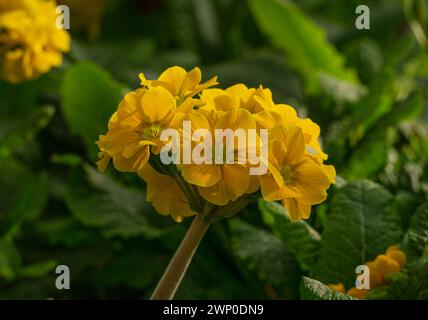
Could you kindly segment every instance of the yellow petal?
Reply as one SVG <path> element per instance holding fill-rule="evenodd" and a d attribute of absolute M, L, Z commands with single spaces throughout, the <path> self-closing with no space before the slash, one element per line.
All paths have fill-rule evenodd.
<path fill-rule="evenodd" d="M 369 292 L 369 290 L 367 289 L 358 289 L 355 287 L 354 287 L 349 290 L 348 290 L 347 294 L 353 297 L 360 299 L 365 299 L 367 296 Z"/>
<path fill-rule="evenodd" d="M 113 162 L 114 166 L 118 171 L 127 172 L 135 172 L 141 169 L 146 164 L 148 160 L 150 155 L 150 151 L 148 146 L 146 146 L 133 156 L 129 158 L 125 158 L 124 156 L 120 154 L 120 155 L 113 156 Z"/>
<path fill-rule="evenodd" d="M 282 200 L 283 205 L 288 211 L 289 216 L 292 221 L 296 222 L 302 219 L 308 219 L 310 215 L 311 210 L 311 206 L 298 200 L 294 198 L 291 198 Z"/>
<path fill-rule="evenodd" d="M 287 198 L 298 198 L 302 196 L 301 192 L 296 187 L 284 185 L 280 186 L 276 183 L 275 179 L 271 176 L 265 175 L 260 178 L 261 182 L 261 188 L 262 194 L 265 200 L 270 201 L 281 200 Z"/>
<path fill-rule="evenodd" d="M 142 111 L 142 117 L 145 122 L 151 124 L 168 123 L 171 119 L 176 108 L 175 100 L 172 96 L 167 90 L 162 87 L 148 89 L 141 99 Z"/>
<path fill-rule="evenodd" d="M 110 162 L 111 156 L 106 153 L 101 153 L 101 158 L 98 162 L 97 160 L 97 167 L 100 172 L 104 172 L 106 169 L 109 162 Z"/>
<path fill-rule="evenodd" d="M 217 205 L 222 206 L 226 205 L 230 200 L 228 196 L 224 182 L 221 179 L 220 181 L 212 186 L 208 187 L 198 187 L 198 190 L 201 196 L 210 203 Z"/>
<path fill-rule="evenodd" d="M 399 264 L 401 269 L 405 266 L 406 262 L 406 257 L 405 253 L 399 250 L 392 250 L 386 253 L 386 255 L 390 258 L 394 260 Z"/>
<path fill-rule="evenodd" d="M 280 116 L 278 113 L 271 111 L 265 110 L 254 115 L 254 118 L 258 125 L 262 128 L 270 129 L 280 123 Z"/>
<path fill-rule="evenodd" d="M 219 115 L 216 121 L 215 126 L 216 129 L 230 129 L 234 131 L 238 129 L 242 129 L 246 130 L 251 129 L 256 129 L 256 124 L 254 119 L 252 115 L 248 110 L 239 108 L 234 108 L 228 112 L 224 112 Z"/>
<path fill-rule="evenodd" d="M 126 94 L 124 99 L 119 105 L 117 113 L 117 118 L 120 123 L 121 127 L 126 128 L 134 128 L 141 124 L 142 120 L 140 113 L 140 101 L 138 100 L 139 96 L 134 92 Z"/>
<path fill-rule="evenodd" d="M 211 128 L 210 124 L 205 116 L 201 113 L 196 112 L 194 113 L 187 114 L 185 118 L 183 119 L 186 121 L 190 121 L 192 130 L 194 131 L 198 129 L 206 129 L 210 130 Z"/>
<path fill-rule="evenodd" d="M 190 91 L 190 95 L 191 94 L 195 87 L 200 83 L 201 79 L 201 73 L 200 69 L 196 67 L 185 75 L 182 84 L 180 91 L 180 95 L 184 95 Z"/>
<path fill-rule="evenodd" d="M 197 100 L 194 99 L 190 97 L 186 99 L 177 107 L 177 112 L 185 113 L 186 114 L 191 112 L 197 101 Z"/>
<path fill-rule="evenodd" d="M 302 130 L 298 127 L 288 127 L 280 125 L 273 128 L 271 134 L 273 139 L 283 142 L 287 147 L 287 152 L 285 157 L 282 161 L 278 159 L 280 163 L 284 162 L 289 165 L 291 165 L 299 162 L 302 160 L 305 153 L 305 143 L 303 134 Z"/>
<path fill-rule="evenodd" d="M 170 87 L 171 93 L 175 96 L 179 96 L 182 88 L 183 82 L 186 76 L 186 72 L 183 68 L 176 66 L 172 67 L 171 67 L 166 70 L 159 76 L 158 81 L 161 81 L 166 83 L 170 85 Z"/>
<path fill-rule="evenodd" d="M 328 287 L 333 290 L 336 291 L 343 293 L 347 292 L 346 291 L 345 287 L 343 283 L 340 283 L 336 284 L 328 284 Z"/>
<path fill-rule="evenodd" d="M 238 164 L 234 164 L 226 165 L 226 164 L 221 166 L 223 176 L 222 176 L 229 199 L 233 201 L 237 199 L 237 198 L 245 193 L 248 188 L 250 180 L 249 172 L 247 167 L 243 165 Z"/>
<path fill-rule="evenodd" d="M 182 175 L 185 180 L 190 183 L 199 186 L 204 187 L 208 187 L 213 185 L 217 183 L 221 178 L 221 174 L 220 170 L 217 165 L 205 164 L 194 165 L 190 164 L 191 165 L 182 165 Z"/>
<path fill-rule="evenodd" d="M 311 161 L 306 161 L 302 163 L 302 164 L 295 168 L 294 178 L 295 180 L 295 185 L 298 187 L 302 194 L 302 201 L 303 201 L 309 204 L 316 204 L 324 201 L 327 195 L 326 190 L 330 184 L 330 180 L 329 180 L 321 166 Z"/>
<path fill-rule="evenodd" d="M 385 255 L 378 255 L 375 260 L 376 268 L 384 277 L 388 274 L 401 271 L 400 270 L 400 264 L 396 261 Z"/>
<path fill-rule="evenodd" d="M 297 119 L 298 119 L 296 110 L 292 107 L 288 105 L 284 104 L 278 104 L 274 106 L 273 111 L 279 114 L 281 118 L 282 123 L 288 126 L 292 126 L 296 124 Z"/>
<path fill-rule="evenodd" d="M 245 193 L 250 194 L 256 192 L 260 187 L 260 177 L 256 175 L 250 175 L 250 180 L 248 188 Z"/>
<path fill-rule="evenodd" d="M 128 130 L 120 131 L 114 134 L 110 137 L 110 139 L 107 144 L 106 149 L 111 155 L 122 153 L 124 149 L 128 146 L 139 142 L 140 138 L 138 134 L 137 135 L 134 131 Z"/>

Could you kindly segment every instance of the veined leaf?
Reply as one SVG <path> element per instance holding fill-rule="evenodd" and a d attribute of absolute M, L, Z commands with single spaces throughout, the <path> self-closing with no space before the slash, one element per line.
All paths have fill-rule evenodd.
<path fill-rule="evenodd" d="M 112 115 L 125 92 L 125 87 L 112 79 L 108 74 L 95 64 L 87 62 L 83 62 L 75 65 L 68 70 L 65 76 L 62 91 L 62 108 L 66 119 L 70 127 L 72 132 L 80 136 L 84 141 L 88 152 L 94 160 L 96 159 L 97 149 L 95 142 L 101 134 L 106 133 L 108 120 Z"/>
<path fill-rule="evenodd" d="M 266 231 L 258 229 L 239 219 L 231 219 L 229 223 L 231 229 L 232 237 L 232 248 L 236 256 L 240 259 L 247 265 L 248 269 L 256 273 L 260 280 L 265 281 L 269 284 L 276 286 L 281 286 L 292 283 L 295 279 L 298 273 L 298 269 L 294 258 L 291 256 L 284 243 L 278 238 Z"/>
<path fill-rule="evenodd" d="M 388 153 L 393 144 L 396 133 L 394 129 L 383 129 L 374 131 L 363 140 L 354 151 L 347 162 L 343 172 L 346 179 L 353 180 L 367 178 L 375 178 L 378 173 L 385 167 L 388 159 Z"/>
<path fill-rule="evenodd" d="M 332 201 L 331 208 L 326 227 L 322 235 L 321 244 L 318 261 L 311 267 L 311 276 L 325 283 L 344 283 L 346 287 L 353 287 L 355 278 L 355 270 L 358 265 L 362 265 L 384 252 L 390 246 L 400 241 L 402 233 L 400 225 L 400 218 L 393 205 L 393 197 L 388 191 L 378 184 L 365 180 L 351 182 L 342 188 L 338 190 Z"/>
<path fill-rule="evenodd" d="M 312 279 L 308 277 L 303 277 L 300 286 L 300 292 L 302 300 L 354 300 L 356 299 L 346 294 L 341 293 L 333 290 L 319 281 Z"/>
<path fill-rule="evenodd" d="M 420 257 L 424 251 L 426 246 L 428 246 L 428 200 L 416 210 L 410 221 L 410 225 L 408 230 L 405 236 L 405 242 L 407 249 L 408 254 L 412 257 Z"/>
<path fill-rule="evenodd" d="M 317 257 L 320 242 L 321 238 L 317 231 L 304 221 L 300 221 L 295 223 L 290 220 L 285 208 L 277 202 L 267 202 L 261 199 L 259 201 L 259 207 L 262 213 L 264 222 L 272 229 L 274 235 L 283 240 L 286 245 L 288 250 L 294 255 L 303 270 L 307 270 L 315 261 Z"/>
<path fill-rule="evenodd" d="M 28 182 L 23 189 L 16 204 L 11 213 L 10 218 L 9 231 L 8 229 L 7 237 L 11 237 L 17 234 L 23 223 L 35 220 L 40 216 L 47 202 L 49 193 L 48 185 L 49 181 L 47 174 L 41 174 L 33 177 Z"/>
<path fill-rule="evenodd" d="M 20 149 L 26 143 L 34 139 L 38 132 L 46 127 L 55 114 L 55 110 L 53 106 L 47 105 L 31 111 L 27 113 L 25 117 L 9 120 L 7 122 L 2 119 L 0 121 L 0 161 L 4 158 L 8 158 L 12 153 Z"/>
<path fill-rule="evenodd" d="M 285 51 L 287 58 L 287 63 L 297 70 L 306 81 L 306 87 L 308 92 L 312 94 L 319 94 L 322 88 L 322 75 L 352 84 L 358 86 L 358 80 L 355 71 L 346 68 L 344 59 L 338 52 L 333 45 L 329 43 L 323 30 L 319 27 L 296 6 L 291 1 L 283 0 L 249 0 L 250 6 L 260 28 L 270 37 L 272 42 Z"/>
<path fill-rule="evenodd" d="M 96 189 L 91 188 L 89 193 L 79 191 L 70 186 L 66 200 L 68 206 L 77 220 L 86 226 L 102 228 L 103 232 L 107 237 L 120 236 L 126 238 L 140 235 L 144 235 L 148 238 L 155 238 L 167 232 L 167 228 L 161 229 L 152 225 L 147 217 L 147 213 L 152 211 L 149 206 L 145 201 L 145 196 L 144 192 L 134 188 L 124 186 L 115 181 L 106 174 L 101 174 L 88 165 L 84 167 L 88 175 L 88 179 Z"/>

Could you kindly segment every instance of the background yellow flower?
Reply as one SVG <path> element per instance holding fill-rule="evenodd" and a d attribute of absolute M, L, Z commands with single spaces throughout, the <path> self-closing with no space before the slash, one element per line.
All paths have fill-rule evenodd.
<path fill-rule="evenodd" d="M 36 78 L 42 74 L 48 72 L 51 68 L 60 66 L 62 62 L 62 54 L 70 50 L 70 38 L 67 31 L 57 28 L 56 23 L 57 15 L 55 1 L 37 0 L 3 0 L 0 5 L 0 78 L 12 83 L 18 83 L 30 80 Z"/>

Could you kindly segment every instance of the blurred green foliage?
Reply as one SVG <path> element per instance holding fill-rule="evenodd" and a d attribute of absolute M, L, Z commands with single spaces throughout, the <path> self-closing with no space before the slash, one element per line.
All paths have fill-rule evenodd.
<path fill-rule="evenodd" d="M 136 175 L 116 173 L 113 169 L 102 175 L 93 168 L 97 157 L 96 138 L 106 130 L 107 121 L 126 90 L 137 87 L 139 71 L 152 79 L 168 66 L 201 67 L 205 78 L 218 74 L 221 88 L 241 81 L 250 86 L 262 85 L 273 90 L 275 102 L 294 105 L 302 116 L 308 115 L 321 126 L 323 145 L 338 173 L 337 185 L 330 190 L 328 201 L 314 208 L 310 220 L 293 224 L 279 204 L 263 202 L 252 203 L 235 218 L 214 224 L 203 241 L 176 297 L 184 299 L 280 298 L 287 299 L 347 299 L 351 297 L 330 290 L 325 284 L 343 282 L 349 289 L 355 281 L 355 267 L 382 253 L 391 245 L 399 243 L 408 255 L 409 263 L 403 272 L 389 279 L 389 286 L 376 289 L 369 295 L 374 299 L 427 299 L 428 191 L 428 114 L 427 109 L 428 75 L 428 2 L 424 0 L 365 0 L 370 9 L 370 30 L 357 30 L 355 9 L 361 1 L 307 0 L 139 0 L 127 1 L 111 0 L 106 2 L 98 38 L 89 40 L 84 32 L 72 29 L 72 52 L 66 57 L 62 67 L 22 86 L 0 83 L 0 298 L 148 298 L 184 234 L 189 221 L 179 224 L 157 214 L 145 200 L 145 184 Z M 71 290 L 56 290 L 54 269 L 59 264 L 69 265 L 71 272 Z M 71 7 L 72 18 L 86 8 Z"/>

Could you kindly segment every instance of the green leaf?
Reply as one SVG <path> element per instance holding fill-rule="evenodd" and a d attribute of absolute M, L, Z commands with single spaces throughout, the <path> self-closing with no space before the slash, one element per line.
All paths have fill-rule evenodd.
<path fill-rule="evenodd" d="M 0 240 L 0 279 L 3 278 L 10 281 L 14 280 L 21 265 L 21 258 L 20 254 L 14 244 L 8 241 Z"/>
<path fill-rule="evenodd" d="M 2 204 L 0 210 L 0 229 L 3 239 L 9 240 L 18 235 L 22 225 L 30 221 L 36 220 L 42 213 L 48 200 L 49 192 L 49 176 L 45 173 L 34 173 L 28 168 L 19 163 L 15 158 L 1 166 L 0 173 L 1 178 L 0 187 L 0 201 Z"/>
<path fill-rule="evenodd" d="M 424 202 L 424 198 L 422 195 L 413 193 L 408 191 L 402 191 L 398 191 L 395 197 L 394 201 L 397 209 L 396 209 L 399 213 L 401 218 L 402 230 L 409 230 L 410 222 L 417 208 Z"/>
<path fill-rule="evenodd" d="M 300 286 L 300 292 L 302 300 L 354 300 L 356 299 L 346 294 L 341 293 L 333 290 L 329 288 L 329 287 L 318 281 L 307 277 L 303 277 Z"/>
<path fill-rule="evenodd" d="M 38 235 L 49 244 L 55 246 L 63 246 L 69 248 L 75 247 L 89 243 L 93 243 L 100 239 L 100 235 L 92 229 L 83 226 L 70 216 L 58 218 L 43 221 L 38 221 L 35 227 Z"/>
<path fill-rule="evenodd" d="M 229 223 L 232 235 L 231 238 L 232 247 L 234 254 L 246 264 L 247 268 L 257 274 L 260 280 L 265 281 L 269 284 L 276 286 L 290 285 L 294 280 L 298 272 L 298 268 L 294 259 L 290 254 L 285 245 L 281 240 L 268 232 L 254 227 L 239 219 L 231 219 Z"/>
<path fill-rule="evenodd" d="M 0 163 L 4 157 L 6 160 L 13 152 L 17 151 L 21 148 L 28 142 L 34 139 L 38 132 L 47 126 L 55 114 L 55 110 L 53 106 L 43 106 L 26 114 L 25 117 L 20 117 L 13 119 L 1 119 L 0 124 Z"/>
<path fill-rule="evenodd" d="M 384 252 L 390 246 L 399 242 L 402 234 L 399 214 L 394 210 L 393 197 L 386 189 L 376 183 L 365 180 L 352 182 L 338 190 L 332 201 L 327 223 L 322 236 L 318 262 L 311 267 L 311 276 L 325 283 L 344 283 L 346 288 L 354 285 L 356 267 L 374 259 L 378 255 Z"/>
<path fill-rule="evenodd" d="M 144 242 L 132 242 L 123 247 L 116 255 L 113 260 L 108 263 L 103 270 L 92 275 L 97 283 L 104 287 L 126 286 L 133 289 L 140 290 L 147 288 L 149 286 L 154 286 L 156 281 L 160 278 L 163 270 L 167 264 L 169 257 L 165 255 L 163 251 L 151 249 L 158 244 L 146 241 Z"/>
<path fill-rule="evenodd" d="M 405 242 L 408 254 L 412 257 L 420 257 L 424 251 L 426 246 L 428 246 L 428 200 L 416 210 L 410 221 L 410 225 L 408 230 L 405 236 Z"/>
<path fill-rule="evenodd" d="M 302 270 L 308 270 L 309 268 L 316 260 L 319 248 L 319 243 L 321 238 L 317 231 L 314 229 L 305 221 L 293 222 L 290 220 L 285 208 L 277 202 L 267 202 L 261 199 L 260 199 L 258 204 L 262 214 L 264 222 L 270 227 L 274 235 L 283 240 L 288 250 L 294 255 Z"/>
<path fill-rule="evenodd" d="M 106 174 L 101 174 L 87 164 L 85 168 L 88 178 L 92 185 L 96 187 L 98 191 L 91 189 L 88 192 L 76 190 L 73 186 L 70 186 L 66 200 L 67 205 L 70 209 L 76 219 L 86 226 L 102 228 L 103 232 L 106 237 L 120 236 L 125 238 L 143 235 L 150 239 L 162 235 L 165 230 L 160 229 L 150 224 L 147 213 L 152 213 L 150 207 L 145 201 L 145 196 L 144 192 L 134 188 L 124 186 L 115 181 Z"/>
<path fill-rule="evenodd" d="M 39 174 L 41 175 L 36 175 L 28 180 L 22 191 L 16 204 L 12 210 L 10 216 L 10 220 L 7 233 L 4 237 L 9 238 L 17 235 L 22 225 L 27 222 L 36 220 L 41 214 L 47 202 L 49 193 L 48 184 L 49 180 L 47 174 Z"/>
<path fill-rule="evenodd" d="M 355 85 L 359 83 L 355 72 L 346 68 L 344 59 L 337 51 L 334 46 L 330 44 L 326 38 L 325 32 L 319 27 L 296 6 L 291 1 L 283 0 L 250 0 L 250 7 L 255 17 L 260 28 L 270 37 L 272 42 L 285 51 L 287 58 L 287 63 L 299 72 L 306 81 L 306 87 L 309 93 L 314 94 L 320 93 L 322 86 L 322 75 Z"/>
<path fill-rule="evenodd" d="M 353 180 L 367 178 L 375 178 L 378 173 L 384 168 L 388 160 L 388 153 L 394 141 L 396 134 L 395 130 L 392 129 L 388 130 L 376 130 L 366 137 L 354 150 L 347 162 L 343 172 L 344 177 L 349 180 Z"/>
<path fill-rule="evenodd" d="M 424 100 L 422 96 L 418 94 L 414 94 L 405 101 L 401 103 L 394 105 L 391 110 L 384 114 L 382 118 L 377 119 L 381 114 L 374 116 L 372 112 L 368 112 L 372 108 L 379 108 L 379 104 L 371 104 L 370 109 L 364 107 L 362 113 L 369 114 L 374 118 L 370 121 L 376 120 L 376 124 L 372 125 L 364 121 L 360 124 L 365 128 L 360 132 L 365 134 L 364 138 L 355 146 L 353 152 L 348 161 L 344 170 L 344 175 L 349 179 L 376 178 L 377 174 L 384 169 L 387 164 L 389 153 L 395 141 L 397 131 L 396 127 L 414 119 L 422 113 L 424 106 Z M 351 144 L 356 141 L 357 135 L 351 138 Z M 373 127 L 371 131 L 365 132 L 369 127 Z M 370 105 L 370 101 L 366 101 L 367 105 Z M 388 106 L 384 112 L 391 108 Z"/>
<path fill-rule="evenodd" d="M 366 133 L 378 120 L 392 109 L 395 99 L 396 94 L 393 85 L 394 72 L 389 68 L 384 69 L 374 79 L 371 84 L 369 94 L 364 97 L 355 107 L 355 112 L 352 116 L 352 127 L 350 139 L 351 141 L 351 145 L 354 146 L 359 142 Z"/>
<path fill-rule="evenodd" d="M 51 272 L 58 264 L 56 260 L 50 260 L 42 262 L 41 262 L 29 265 L 27 265 L 23 267 L 19 270 L 19 276 L 22 277 L 31 278 L 35 278 L 42 277 Z"/>
<path fill-rule="evenodd" d="M 61 92 L 62 96 L 62 107 L 65 117 L 73 133 L 78 135 L 84 140 L 87 151 L 92 159 L 96 160 L 97 149 L 95 142 L 101 134 L 106 133 L 108 121 L 112 115 L 125 92 L 125 87 L 121 84 L 115 81 L 97 65 L 89 62 L 84 62 L 75 65 L 69 69 L 65 75 Z"/>

